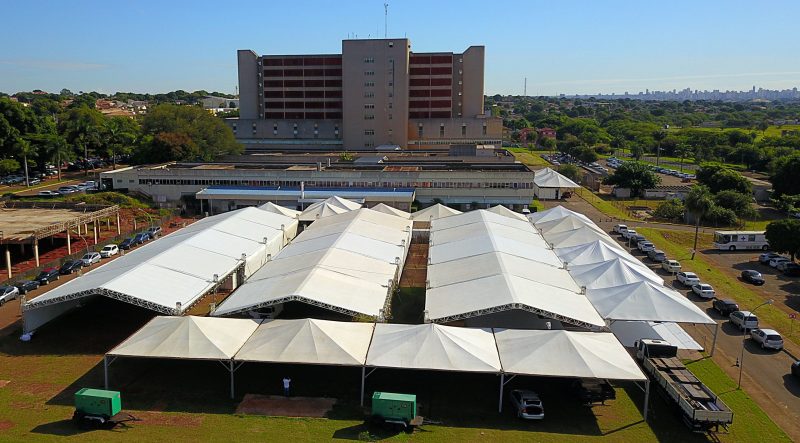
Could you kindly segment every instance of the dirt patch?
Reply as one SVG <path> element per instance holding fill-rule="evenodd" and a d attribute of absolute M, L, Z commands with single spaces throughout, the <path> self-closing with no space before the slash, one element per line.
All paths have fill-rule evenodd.
<path fill-rule="evenodd" d="M 198 427 L 202 425 L 203 417 L 195 415 L 173 414 L 168 414 L 159 412 L 147 411 L 142 411 L 131 414 L 141 420 L 141 422 L 136 422 L 148 425 L 186 427 Z"/>
<path fill-rule="evenodd" d="M 0 420 L 0 431 L 2 431 L 10 429 L 14 427 L 16 423 L 6 420 Z"/>
<path fill-rule="evenodd" d="M 336 402 L 336 399 L 328 398 L 294 397 L 268 396 L 250 394 L 246 394 L 243 400 L 238 406 L 236 410 L 236 414 L 265 415 L 291 417 L 325 417 L 327 413 L 331 410 Z"/>
<path fill-rule="evenodd" d="M 50 398 L 59 393 L 63 389 L 60 386 L 51 384 L 43 383 L 27 382 L 24 386 L 20 385 L 15 385 L 16 389 L 26 394 L 38 397 Z"/>
<path fill-rule="evenodd" d="M 11 382 L 8 380 L 0 380 L 0 388 L 2 388 L 8 385 Z"/>

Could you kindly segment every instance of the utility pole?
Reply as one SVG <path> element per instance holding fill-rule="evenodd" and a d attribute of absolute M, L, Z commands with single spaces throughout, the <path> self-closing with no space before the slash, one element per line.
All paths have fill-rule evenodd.
<path fill-rule="evenodd" d="M 524 80 L 524 96 L 527 97 L 527 77 L 525 77 Z"/>
<path fill-rule="evenodd" d="M 388 2 L 386 2 L 384 3 L 385 15 L 385 38 L 388 38 L 388 6 L 389 6 Z"/>

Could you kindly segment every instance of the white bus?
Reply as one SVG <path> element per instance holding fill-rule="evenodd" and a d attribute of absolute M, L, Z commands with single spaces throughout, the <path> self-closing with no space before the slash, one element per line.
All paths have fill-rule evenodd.
<path fill-rule="evenodd" d="M 751 249 L 765 250 L 769 249 L 769 244 L 766 239 L 765 235 L 765 231 L 715 231 L 714 236 L 714 247 L 719 250 L 726 250 L 730 251 L 743 250 L 753 250 Z"/>

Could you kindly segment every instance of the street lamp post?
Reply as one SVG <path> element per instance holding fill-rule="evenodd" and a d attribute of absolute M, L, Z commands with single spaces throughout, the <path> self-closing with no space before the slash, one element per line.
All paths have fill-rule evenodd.
<path fill-rule="evenodd" d="M 743 360 L 745 348 L 747 329 L 746 327 L 743 327 L 743 334 L 741 354 L 739 360 L 739 375 L 738 380 L 737 389 L 741 389 L 741 384 L 743 369 Z M 765 305 L 769 305 L 773 304 L 774 300 L 770 299 L 765 302 L 757 306 L 750 312 L 754 314 L 757 309 Z"/>

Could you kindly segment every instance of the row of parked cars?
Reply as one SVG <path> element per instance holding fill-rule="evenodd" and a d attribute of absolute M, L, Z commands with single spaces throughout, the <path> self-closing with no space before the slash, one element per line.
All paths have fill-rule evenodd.
<path fill-rule="evenodd" d="M 57 190 L 46 190 L 38 192 L 38 196 L 43 197 L 54 197 L 64 195 L 68 195 L 97 189 L 97 182 L 91 180 L 75 185 L 67 185 L 59 187 Z"/>
<path fill-rule="evenodd" d="M 800 276 L 800 265 L 799 265 L 789 258 L 773 252 L 766 252 L 759 255 L 759 262 L 762 264 L 767 265 L 780 271 L 787 276 Z M 763 285 L 763 278 L 762 283 Z"/>
<path fill-rule="evenodd" d="M 106 245 L 98 252 L 89 252 L 83 255 L 80 259 L 68 260 L 60 268 L 51 268 L 41 271 L 34 279 L 21 281 L 13 285 L 0 286 L 0 306 L 17 298 L 21 295 L 48 284 L 59 279 L 61 275 L 69 275 L 98 263 L 102 260 L 119 254 L 120 250 L 128 250 L 135 246 L 140 245 L 160 235 L 162 231 L 160 227 L 154 226 L 143 232 L 137 234 L 130 238 L 123 240 L 119 245 L 113 244 Z"/>
<path fill-rule="evenodd" d="M 660 173 L 677 177 L 682 179 L 686 181 L 697 178 L 694 174 L 685 173 L 680 171 L 674 170 L 653 165 L 649 168 L 654 172 Z M 606 162 L 609 167 L 615 169 L 621 166 L 625 161 L 618 159 L 614 157 L 609 157 Z"/>
<path fill-rule="evenodd" d="M 627 240 L 629 245 L 634 244 L 637 249 L 647 254 L 648 258 L 661 264 L 662 269 L 675 275 L 676 280 L 684 286 L 689 287 L 694 294 L 703 299 L 713 300 L 712 307 L 721 315 L 728 318 L 731 323 L 745 333 L 749 330 L 752 339 L 764 349 L 771 349 L 780 350 L 783 346 L 783 339 L 777 331 L 770 329 L 758 329 L 758 317 L 748 311 L 741 311 L 738 305 L 734 300 L 717 298 L 715 290 L 710 284 L 702 283 L 700 279 L 695 273 L 681 270 L 679 261 L 667 259 L 666 255 L 640 234 L 623 224 L 616 224 L 613 231 Z M 763 284 L 764 280 L 760 273 L 754 270 L 746 270 L 742 272 L 743 280 L 757 284 Z M 778 254 L 766 253 L 760 255 L 759 260 L 763 263 L 769 263 L 769 259 L 773 261 Z"/>

